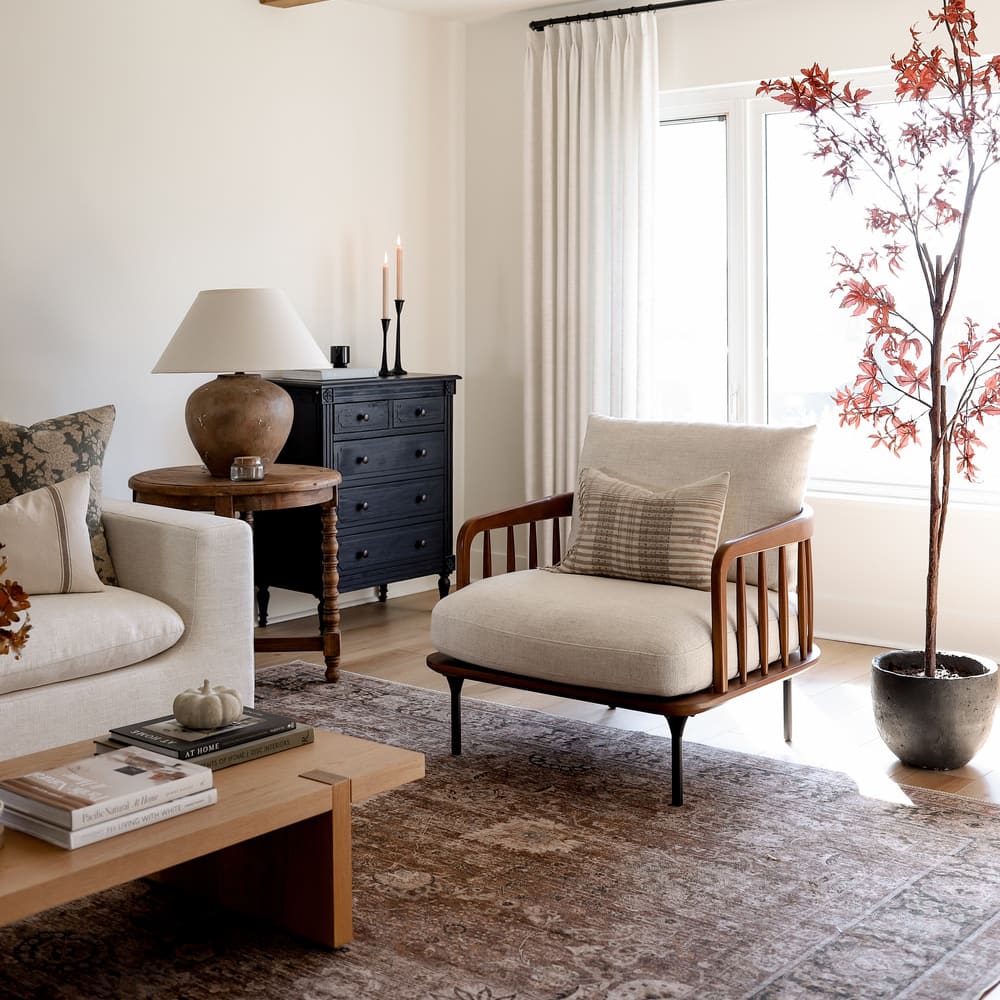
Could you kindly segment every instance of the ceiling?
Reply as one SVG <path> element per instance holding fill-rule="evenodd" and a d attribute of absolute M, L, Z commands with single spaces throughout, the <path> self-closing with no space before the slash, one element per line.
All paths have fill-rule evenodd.
<path fill-rule="evenodd" d="M 565 0 L 367 0 L 379 6 L 437 17 L 461 20 L 473 21 L 519 11 L 536 11 L 542 8 L 568 5 Z"/>

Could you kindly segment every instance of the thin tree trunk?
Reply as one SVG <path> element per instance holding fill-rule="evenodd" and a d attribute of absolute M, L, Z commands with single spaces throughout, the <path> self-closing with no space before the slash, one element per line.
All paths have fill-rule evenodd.
<path fill-rule="evenodd" d="M 929 417 L 931 430 L 928 553 L 925 614 L 924 666 L 925 676 L 936 677 L 937 631 L 939 575 L 942 533 L 946 511 L 944 502 L 942 458 L 947 459 L 945 444 L 947 440 L 947 401 L 942 370 L 942 347 L 946 317 L 942 315 L 945 281 L 942 271 L 942 260 L 939 255 L 935 260 L 934 279 L 933 328 L 930 381 L 933 395 Z"/>
<path fill-rule="evenodd" d="M 940 551 L 939 540 L 943 523 L 943 514 L 941 496 L 941 445 L 939 408 L 941 404 L 939 392 L 939 400 L 931 411 L 932 437 L 930 464 L 929 527 L 928 562 L 926 589 L 924 659 L 925 676 L 934 677 L 936 673 L 938 590 Z"/>

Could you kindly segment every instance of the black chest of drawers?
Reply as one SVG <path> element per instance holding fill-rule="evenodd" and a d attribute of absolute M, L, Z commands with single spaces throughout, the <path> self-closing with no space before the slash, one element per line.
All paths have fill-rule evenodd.
<path fill-rule="evenodd" d="M 400 377 L 338 379 L 324 382 L 272 379 L 291 395 L 294 405 L 293 428 L 277 462 L 324 466 L 341 472 L 343 479 L 338 501 L 339 591 L 343 593 L 375 586 L 382 601 L 390 583 L 436 573 L 441 596 L 447 595 L 455 562 L 453 536 L 453 402 L 458 376 L 414 374 Z M 255 527 L 255 570 L 260 624 L 266 624 L 269 587 L 275 587 L 321 595 L 318 514 L 311 508 L 258 515 Z"/>

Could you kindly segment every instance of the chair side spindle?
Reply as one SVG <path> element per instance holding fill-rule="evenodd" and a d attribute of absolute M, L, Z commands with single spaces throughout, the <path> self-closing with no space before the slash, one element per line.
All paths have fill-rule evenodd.
<path fill-rule="evenodd" d="M 769 666 L 768 635 L 768 598 L 766 560 L 766 554 L 762 551 L 757 554 L 757 589 L 758 603 L 757 607 L 759 662 L 762 675 L 767 677 Z"/>
<path fill-rule="evenodd" d="M 747 638 L 748 626 L 745 560 L 742 556 L 737 559 L 736 565 L 737 617 L 737 663 L 740 682 L 745 684 L 747 680 Z"/>
<path fill-rule="evenodd" d="M 788 626 L 789 604 L 787 556 L 785 545 L 778 548 L 778 566 L 779 588 L 778 611 L 778 625 L 780 656 L 781 667 L 787 667 L 789 663 L 789 645 Z"/>

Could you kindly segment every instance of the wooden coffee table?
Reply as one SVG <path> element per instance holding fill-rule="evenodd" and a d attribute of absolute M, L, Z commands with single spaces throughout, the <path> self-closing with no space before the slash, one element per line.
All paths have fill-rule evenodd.
<path fill-rule="evenodd" d="M 7 924 L 49 908 L 154 873 L 197 894 L 275 924 L 320 944 L 336 948 L 352 940 L 351 804 L 424 776 L 423 754 L 317 729 L 314 743 L 214 772 L 219 795 L 217 804 L 75 850 L 65 850 L 7 828 L 0 854 L 0 924 Z M 0 762 L 0 778 L 62 764 L 94 752 L 93 742 L 87 741 Z"/>

